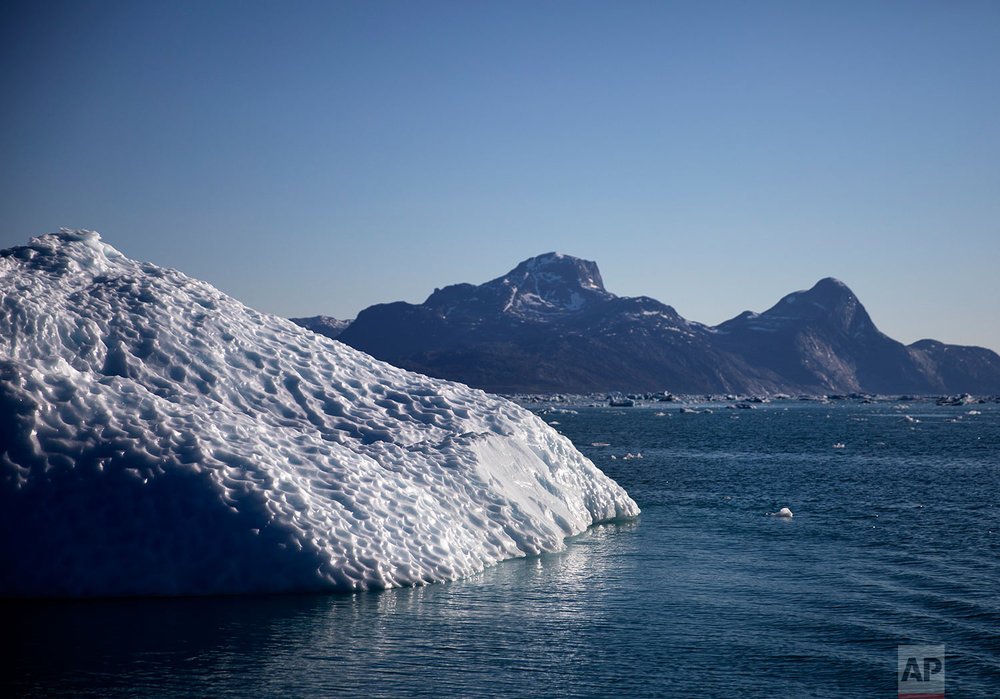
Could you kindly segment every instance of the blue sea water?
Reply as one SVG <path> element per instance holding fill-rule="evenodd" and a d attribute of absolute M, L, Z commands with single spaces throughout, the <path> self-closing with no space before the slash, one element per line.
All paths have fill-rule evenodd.
<path fill-rule="evenodd" d="M 1000 404 L 941 406 L 925 401 L 833 402 L 776 401 L 745 411 L 708 403 L 712 413 L 682 414 L 674 403 L 619 409 L 580 407 L 542 415 L 628 490 L 644 510 L 638 521 L 596 526 L 570 541 L 564 552 L 510 561 L 458 582 L 364 594 L 28 603 L 4 603 L 5 635 L 14 644 L 0 686 L 5 696 L 292 696 L 811 697 L 895 696 L 899 644 L 946 645 L 946 695 L 989 698 L 1000 694 Z M 791 519 L 767 516 L 784 506 L 794 511 Z"/>

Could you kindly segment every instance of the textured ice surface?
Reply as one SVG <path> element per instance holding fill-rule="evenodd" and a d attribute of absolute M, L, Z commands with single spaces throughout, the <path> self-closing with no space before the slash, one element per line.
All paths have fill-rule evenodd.
<path fill-rule="evenodd" d="M 175 271 L 129 260 L 90 231 L 62 231 L 0 254 L 0 594 L 23 596 L 161 595 L 376 588 L 455 579 L 504 559 L 560 549 L 565 538 L 596 522 L 639 514 L 636 504 L 565 439 L 524 409 L 480 391 L 400 370 L 280 318 L 255 312 L 208 285 Z"/>

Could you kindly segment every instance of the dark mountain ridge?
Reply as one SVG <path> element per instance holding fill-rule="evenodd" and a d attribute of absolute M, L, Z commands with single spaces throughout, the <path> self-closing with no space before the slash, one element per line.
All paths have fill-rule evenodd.
<path fill-rule="evenodd" d="M 649 297 L 620 297 L 606 290 L 596 263 L 554 252 L 525 260 L 505 275 L 479 285 L 464 283 L 437 289 L 421 304 L 399 302 L 370 306 L 348 324 L 321 316 L 295 321 L 400 367 L 498 392 L 574 392 L 670 390 L 676 393 L 990 393 L 1000 391 L 1000 355 L 982 348 L 953 346 L 926 340 L 907 347 L 880 332 L 859 300 L 847 286 L 833 278 L 822 279 L 810 289 L 789 294 L 764 313 L 746 312 L 713 328 L 684 319 L 672 307 Z"/>
<path fill-rule="evenodd" d="M 864 391 L 873 393 L 918 392 L 930 390 L 929 384 L 905 346 L 880 332 L 859 300 L 845 284 L 833 278 L 824 278 L 808 290 L 787 295 L 771 308 L 760 314 L 746 312 L 716 327 L 718 346 L 740 354 L 753 366 L 774 371 L 798 391 L 819 393 Z"/>

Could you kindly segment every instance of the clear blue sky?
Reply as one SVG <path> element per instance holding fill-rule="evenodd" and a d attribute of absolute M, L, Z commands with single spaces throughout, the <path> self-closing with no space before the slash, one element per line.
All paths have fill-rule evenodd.
<path fill-rule="evenodd" d="M 0 10 L 0 248 L 64 226 L 96 229 L 122 252 L 203 278 L 254 307 L 279 314 L 352 316 L 367 304 L 395 300 L 421 301 L 437 285 L 493 279 L 527 257 L 554 250 L 598 261 L 608 289 L 622 295 L 648 295 L 673 305 L 686 317 L 713 325 L 746 309 L 759 311 L 826 276 L 839 277 L 856 292 L 882 330 L 907 343 L 923 337 L 1000 348 L 1000 1 L 664 2 L 129 2 L 5 2 Z"/>

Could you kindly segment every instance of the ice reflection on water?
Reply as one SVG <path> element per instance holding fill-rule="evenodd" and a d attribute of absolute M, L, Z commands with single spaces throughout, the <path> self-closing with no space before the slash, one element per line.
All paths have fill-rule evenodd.
<path fill-rule="evenodd" d="M 364 594 L 18 603 L 4 605 L 11 631 L 18 641 L 13 660 L 19 669 L 9 688 L 14 695 L 41 696 L 56 692 L 108 696 L 170 695 L 199 696 L 209 692 L 226 696 L 302 695 L 375 696 L 473 694 L 477 692 L 523 694 L 564 687 L 571 695 L 576 664 L 594 660 L 589 640 L 594 630 L 615 628 L 617 610 L 602 608 L 608 590 L 632 575 L 634 533 L 640 525 L 634 522 L 600 525 L 573 539 L 564 552 L 508 562 L 460 582 Z"/>

